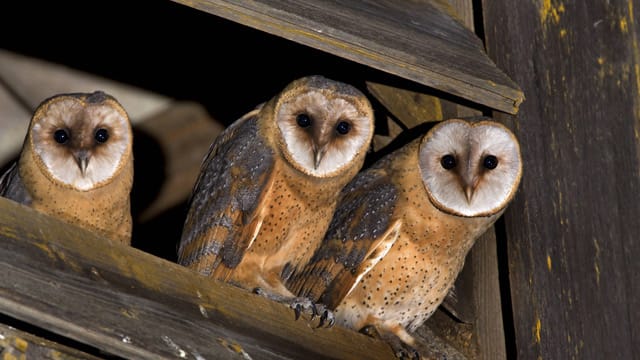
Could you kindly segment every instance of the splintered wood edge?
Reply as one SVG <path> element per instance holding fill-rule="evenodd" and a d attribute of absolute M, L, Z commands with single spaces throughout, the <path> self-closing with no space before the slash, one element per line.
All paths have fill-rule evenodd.
<path fill-rule="evenodd" d="M 318 321 L 302 318 L 295 321 L 293 311 L 284 305 L 229 285 L 212 281 L 186 268 L 130 247 L 120 245 L 6 199 L 0 197 L 0 242 L 2 247 L 0 282 L 0 312 L 58 334 L 120 356 L 140 358 L 174 358 L 178 355 L 213 355 L 217 358 L 237 358 L 239 352 L 257 358 L 283 359 L 304 357 L 309 359 L 342 358 L 393 359 L 393 354 L 387 344 L 339 326 L 316 329 Z"/>
<path fill-rule="evenodd" d="M 436 69 L 422 66 L 407 61 L 402 57 L 390 55 L 365 46 L 370 40 L 345 34 L 337 29 L 320 32 L 314 30 L 313 21 L 309 19 L 295 23 L 287 20 L 285 16 L 275 17 L 269 13 L 278 13 L 278 9 L 255 3 L 249 6 L 227 1 L 203 0 L 171 0 L 173 1 L 259 30 L 354 61 L 427 86 L 432 87 L 497 110 L 511 114 L 516 114 L 521 103 L 525 100 L 524 93 L 502 72 L 504 80 L 512 86 L 498 84 L 490 80 L 478 81 L 473 82 L 469 79 L 451 77 Z M 409 53 L 405 58 L 410 58 Z"/>

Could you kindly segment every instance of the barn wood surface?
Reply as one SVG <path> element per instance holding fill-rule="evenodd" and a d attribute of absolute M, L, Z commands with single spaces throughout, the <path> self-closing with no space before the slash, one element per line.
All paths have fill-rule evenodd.
<path fill-rule="evenodd" d="M 453 10 L 441 1 L 314 1 L 308 0 L 284 1 L 262 0 L 258 1 L 174 0 L 179 3 L 348 59 L 504 112 L 515 114 L 525 97 L 517 85 L 489 59 L 479 38 L 450 14 Z"/>
<path fill-rule="evenodd" d="M 530 1 L 515 3 L 507 0 L 483 1 L 487 50 L 498 66 L 511 75 L 528 96 L 517 117 L 499 116 L 514 129 L 522 144 L 524 172 L 519 193 L 505 214 L 513 323 L 515 338 L 510 347 L 512 356 L 523 359 L 637 359 L 640 352 L 640 263 L 637 259 L 640 254 L 640 93 L 640 6 L 630 1 L 587 2 L 577 1 Z"/>
<path fill-rule="evenodd" d="M 0 279 L 0 313 L 112 354 L 126 358 L 145 359 L 213 358 L 218 359 L 345 359 L 349 358 L 394 359 L 390 348 L 384 343 L 341 327 L 317 328 L 318 321 L 302 317 L 296 321 L 292 310 L 286 306 L 232 286 L 211 281 L 188 269 L 133 248 L 119 245 L 79 228 L 67 224 L 6 199 L 0 198 Z"/>

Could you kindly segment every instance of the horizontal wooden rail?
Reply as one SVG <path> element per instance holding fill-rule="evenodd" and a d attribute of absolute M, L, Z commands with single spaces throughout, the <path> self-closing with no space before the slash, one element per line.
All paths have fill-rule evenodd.
<path fill-rule="evenodd" d="M 117 356 L 142 359 L 394 359 L 391 349 L 384 343 L 338 326 L 316 329 L 318 321 L 303 317 L 296 321 L 290 308 L 233 286 L 212 281 L 185 268 L 137 249 L 116 244 L 77 227 L 67 224 L 6 199 L 0 199 L 0 313 Z"/>

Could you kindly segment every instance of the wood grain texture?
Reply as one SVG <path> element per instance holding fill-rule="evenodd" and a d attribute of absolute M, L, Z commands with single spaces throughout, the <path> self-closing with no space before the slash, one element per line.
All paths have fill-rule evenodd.
<path fill-rule="evenodd" d="M 293 311 L 286 306 L 238 288 L 212 281 L 185 268 L 130 247 L 119 245 L 0 197 L 0 281 L 0 312 L 7 315 L 121 357 L 135 359 L 178 359 L 183 358 L 214 359 L 347 359 L 351 358 L 394 359 L 387 345 L 361 334 L 339 327 L 315 329 L 318 321 L 294 320 Z"/>
<path fill-rule="evenodd" d="M 473 303 L 475 316 L 473 321 L 475 338 L 479 351 L 478 359 L 493 360 L 507 359 L 501 297 L 498 268 L 496 236 L 495 228 L 491 228 L 482 236 L 476 242 L 467 258 L 467 263 L 463 271 L 467 270 L 473 273 L 473 293 L 471 299 Z M 460 277 L 465 276 L 461 273 Z"/>
<path fill-rule="evenodd" d="M 509 272 L 515 332 L 514 357 L 522 359 L 637 359 L 640 352 L 640 261 L 640 200 L 640 93 L 640 6 L 630 1 L 616 0 L 604 2 L 560 1 L 524 1 L 515 6 L 508 0 L 483 1 L 486 41 L 490 56 L 521 85 L 528 99 L 521 107 L 518 117 L 499 116 L 514 128 L 522 144 L 524 173 L 520 190 L 505 216 L 508 245 Z"/>
<path fill-rule="evenodd" d="M 379 1 L 284 1 L 262 0 L 258 1 L 174 0 L 179 3 L 312 47 L 372 67 L 507 113 L 516 113 L 524 97 L 518 86 L 489 60 L 478 37 L 442 10 L 442 4 L 429 1 L 398 2 L 393 0 Z"/>
<path fill-rule="evenodd" d="M 0 358 L 4 360 L 30 359 L 49 360 L 100 360 L 100 358 L 78 350 L 34 335 L 0 323 Z"/>

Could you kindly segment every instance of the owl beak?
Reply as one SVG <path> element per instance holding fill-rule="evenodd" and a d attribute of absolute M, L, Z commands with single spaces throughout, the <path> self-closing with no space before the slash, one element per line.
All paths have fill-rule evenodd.
<path fill-rule="evenodd" d="M 467 186 L 469 185 L 465 186 L 465 193 L 467 202 L 470 203 L 473 196 L 473 194 L 474 190 L 472 186 Z"/>
<path fill-rule="evenodd" d="M 314 154 L 314 169 L 316 169 L 319 167 L 320 163 L 326 152 L 326 146 L 322 146 L 318 148 L 314 146 L 313 150 Z"/>
<path fill-rule="evenodd" d="M 472 200 L 476 189 L 479 182 L 479 177 L 475 176 L 471 181 L 465 182 L 464 190 L 467 202 L 471 203 Z"/>
<path fill-rule="evenodd" d="M 75 157 L 77 163 L 83 175 L 85 175 L 88 164 L 90 158 L 90 154 L 86 151 L 85 150 L 81 150 L 81 151 L 76 152 Z"/>

